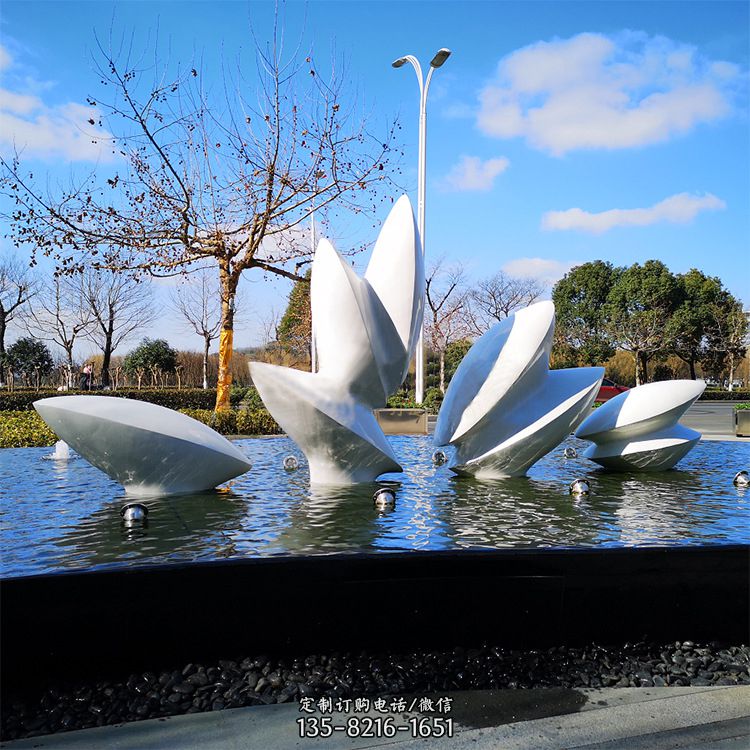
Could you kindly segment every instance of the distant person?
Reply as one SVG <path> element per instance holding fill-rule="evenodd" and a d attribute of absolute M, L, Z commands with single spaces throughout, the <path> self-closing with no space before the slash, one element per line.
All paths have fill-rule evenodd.
<path fill-rule="evenodd" d="M 88 363 L 83 369 L 83 373 L 85 380 L 84 389 L 90 390 L 92 385 L 93 367 Z"/>

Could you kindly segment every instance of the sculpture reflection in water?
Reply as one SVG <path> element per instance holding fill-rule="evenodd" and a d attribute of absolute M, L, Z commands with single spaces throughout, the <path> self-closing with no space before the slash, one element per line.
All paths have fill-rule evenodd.
<path fill-rule="evenodd" d="M 131 565 L 159 560 L 171 563 L 221 559 L 239 556 L 241 552 L 233 541 L 234 533 L 242 527 L 245 518 L 248 498 L 226 490 L 216 492 L 200 493 L 174 498 L 170 496 L 148 498 L 148 525 L 130 527 L 120 521 L 121 500 L 99 507 L 90 514 L 79 518 L 72 524 L 60 528 L 54 544 L 64 550 L 65 567 L 89 569 L 126 562 Z"/>
<path fill-rule="evenodd" d="M 325 238 L 318 244 L 312 266 L 310 298 L 319 369 L 315 374 L 258 362 L 249 363 L 252 379 L 266 407 L 288 435 L 296 442 L 308 460 L 311 484 L 347 484 L 372 481 L 382 473 L 403 471 L 372 410 L 385 406 L 388 397 L 403 383 L 419 336 L 423 314 L 424 269 L 420 243 L 409 198 L 403 195 L 394 205 L 380 233 L 363 279 L 358 276 Z"/>
<path fill-rule="evenodd" d="M 639 471 L 663 471 L 671 468 L 696 445 L 701 436 L 698 432 L 678 424 L 679 419 L 704 391 L 705 383 L 699 380 L 677 380 L 647 384 L 624 392 L 605 403 L 586 419 L 576 432 L 576 436 L 594 442 L 583 455 L 609 469 Z"/>
<path fill-rule="evenodd" d="M 451 381 L 438 416 L 434 440 L 437 445 L 453 444 L 456 448 L 456 457 L 450 468 L 457 474 L 492 479 L 524 475 L 532 465 L 564 440 L 588 414 L 598 392 L 604 373 L 601 367 L 549 370 L 549 361 L 554 331 L 554 304 L 546 301 L 526 307 L 497 324 L 477 340 L 462 361 Z"/>

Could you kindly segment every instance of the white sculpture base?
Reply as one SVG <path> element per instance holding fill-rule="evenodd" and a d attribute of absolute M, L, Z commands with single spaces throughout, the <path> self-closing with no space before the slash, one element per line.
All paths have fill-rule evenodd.
<path fill-rule="evenodd" d="M 248 471 L 252 466 L 245 456 L 225 438 L 205 425 L 185 415 L 167 408 L 137 400 L 103 396 L 60 396 L 35 401 L 34 407 L 51 429 L 80 455 L 123 486 L 127 494 L 138 497 L 187 494 L 208 490 Z"/>
<path fill-rule="evenodd" d="M 525 475 L 531 466 L 563 441 L 587 415 L 596 398 L 603 374 L 602 368 L 581 368 L 568 370 L 550 371 L 547 382 L 548 400 L 519 404 L 502 413 L 503 420 L 507 420 L 506 425 L 518 424 L 531 418 L 532 422 L 522 429 L 512 434 L 486 453 L 473 457 L 472 440 L 457 443 L 456 463 L 450 467 L 458 475 L 471 475 L 479 479 L 496 479 Z M 487 426 L 487 435 L 497 436 L 501 430 L 507 434 L 507 426 L 497 424 L 498 432 L 493 432 L 491 426 Z M 546 408 L 556 401 L 561 401 L 547 412 Z"/>
<path fill-rule="evenodd" d="M 339 384 L 323 376 L 253 361 L 250 365 L 251 378 L 264 403 L 281 427 L 299 446 L 307 458 L 311 484 L 338 485 L 374 481 L 380 474 L 402 470 L 372 411 L 344 392 Z"/>
<path fill-rule="evenodd" d="M 677 424 L 678 420 L 705 389 L 704 381 L 679 380 L 647 384 L 622 393 L 599 407 L 577 430 L 576 436 L 594 442 L 582 455 L 608 469 L 622 471 L 664 471 L 670 469 L 694 447 L 701 437 L 700 433 Z"/>
<path fill-rule="evenodd" d="M 580 368 L 550 371 L 548 363 L 554 329 L 554 305 L 550 302 L 541 302 L 520 311 L 499 323 L 477 340 L 461 363 L 452 379 L 439 413 L 435 433 L 435 444 L 442 445 L 449 443 L 457 446 L 454 462 L 450 467 L 455 473 L 483 479 L 493 479 L 524 475 L 533 464 L 560 443 L 587 415 L 596 397 L 604 372 L 603 368 Z"/>

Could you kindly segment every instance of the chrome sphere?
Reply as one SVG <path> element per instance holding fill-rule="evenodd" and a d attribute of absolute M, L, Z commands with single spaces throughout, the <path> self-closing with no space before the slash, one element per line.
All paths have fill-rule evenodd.
<path fill-rule="evenodd" d="M 747 471 L 743 470 L 736 474 L 733 480 L 733 484 L 738 487 L 746 487 L 750 486 L 750 475 Z"/>
<path fill-rule="evenodd" d="M 566 447 L 564 451 L 564 457 L 567 459 L 575 459 L 578 455 L 576 449 L 572 447 Z"/>
<path fill-rule="evenodd" d="M 296 457 L 292 455 L 289 455 L 284 458 L 283 463 L 284 469 L 288 471 L 294 471 L 299 467 L 299 463 Z"/>
<path fill-rule="evenodd" d="M 379 510 L 385 510 L 394 508 L 396 499 L 395 493 L 392 489 L 385 487 L 381 487 L 374 493 L 373 498 L 374 506 Z"/>
<path fill-rule="evenodd" d="M 442 465 L 446 463 L 448 459 L 446 454 L 443 450 L 439 449 L 434 452 L 432 456 L 432 460 L 435 465 Z"/>
<path fill-rule="evenodd" d="M 570 484 L 569 489 L 569 493 L 575 496 L 588 495 L 590 492 L 590 487 L 587 481 L 583 479 L 576 479 Z"/>
<path fill-rule="evenodd" d="M 122 507 L 120 511 L 124 523 L 131 525 L 144 524 L 147 522 L 148 511 L 147 507 L 139 503 L 131 503 Z"/>

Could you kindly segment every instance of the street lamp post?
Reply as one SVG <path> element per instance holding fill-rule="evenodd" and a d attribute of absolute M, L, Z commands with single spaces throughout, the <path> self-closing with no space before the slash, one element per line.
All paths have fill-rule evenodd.
<path fill-rule="evenodd" d="M 448 49 L 442 48 L 434 55 L 425 81 L 419 61 L 412 55 L 407 55 L 396 60 L 391 64 L 396 69 L 408 62 L 413 66 L 418 80 L 420 93 L 419 144 L 418 167 L 418 228 L 421 242 L 423 258 L 425 251 L 425 197 L 426 175 L 426 103 L 429 86 L 434 70 L 442 66 L 452 52 Z M 424 352 L 423 327 L 421 328 L 416 353 L 416 402 L 422 404 L 424 397 Z"/>

